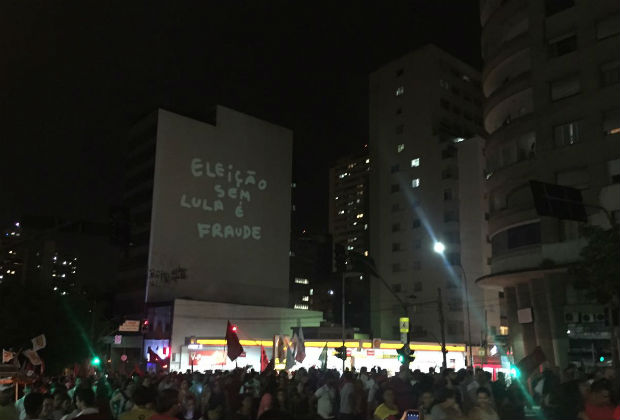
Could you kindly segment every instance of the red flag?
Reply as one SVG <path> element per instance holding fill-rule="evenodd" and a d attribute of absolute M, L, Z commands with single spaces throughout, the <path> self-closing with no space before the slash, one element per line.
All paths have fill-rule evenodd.
<path fill-rule="evenodd" d="M 541 347 L 537 346 L 532 353 L 523 358 L 518 364 L 519 369 L 523 375 L 528 375 L 547 359 Z"/>
<path fill-rule="evenodd" d="M 227 345 L 227 354 L 230 360 L 233 361 L 239 357 L 244 350 L 240 343 L 237 335 L 233 328 L 233 325 L 228 320 L 227 323 L 226 339 Z"/>
<path fill-rule="evenodd" d="M 261 346 L 261 372 L 265 371 L 269 363 L 269 359 L 268 359 L 267 355 L 263 346 Z"/>

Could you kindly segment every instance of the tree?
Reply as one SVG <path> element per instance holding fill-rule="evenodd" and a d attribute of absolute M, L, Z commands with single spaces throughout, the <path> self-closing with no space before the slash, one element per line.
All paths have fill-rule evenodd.
<path fill-rule="evenodd" d="M 612 228 L 605 230 L 597 226 L 585 226 L 584 233 L 589 243 L 582 249 L 580 254 L 581 260 L 571 268 L 571 272 L 575 277 L 575 288 L 589 291 L 590 296 L 609 308 L 609 320 L 612 334 L 611 338 L 614 364 L 618 373 L 620 366 L 618 355 L 618 332 L 614 320 L 620 309 L 620 230 L 617 224 L 613 224 Z"/>

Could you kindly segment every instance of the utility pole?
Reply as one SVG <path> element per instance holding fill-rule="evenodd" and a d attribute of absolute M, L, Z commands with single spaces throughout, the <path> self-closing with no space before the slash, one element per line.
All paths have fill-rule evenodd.
<path fill-rule="evenodd" d="M 342 282 L 342 336 L 342 346 L 345 347 L 345 271 L 341 272 Z M 345 365 L 346 357 L 342 359 L 342 372 L 344 373 L 345 369 Z"/>
<path fill-rule="evenodd" d="M 440 326 L 441 338 L 441 347 L 443 359 L 442 364 L 444 371 L 447 369 L 447 362 L 446 358 L 447 354 L 446 346 L 445 329 L 445 323 L 442 298 L 441 288 L 437 288 L 438 296 L 437 300 L 439 315 Z"/>

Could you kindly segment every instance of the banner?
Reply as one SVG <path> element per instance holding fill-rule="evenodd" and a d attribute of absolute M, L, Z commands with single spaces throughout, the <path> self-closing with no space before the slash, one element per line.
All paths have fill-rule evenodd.
<path fill-rule="evenodd" d="M 226 337 L 227 349 L 227 354 L 230 360 L 233 361 L 237 359 L 244 351 L 240 343 L 237 335 L 233 328 L 233 327 L 229 320 L 227 323 Z"/>
<path fill-rule="evenodd" d="M 261 344 L 261 372 L 265 371 L 265 370 L 269 364 L 269 360 L 265 351 L 265 349 Z"/>
<path fill-rule="evenodd" d="M 23 353 L 28 359 L 32 364 L 34 366 L 38 366 L 42 364 L 42 362 L 39 356 L 36 351 L 32 350 L 28 349 L 30 350 L 24 350 Z"/>
<path fill-rule="evenodd" d="M 321 369 L 323 369 L 323 370 L 327 368 L 327 358 L 328 356 L 327 345 L 326 343 L 318 359 L 321 363 Z"/>
<path fill-rule="evenodd" d="M 15 356 L 16 354 L 13 352 L 8 351 L 3 349 L 2 356 L 2 363 L 7 363 L 12 360 Z"/>
<path fill-rule="evenodd" d="M 46 338 L 44 334 L 42 334 L 38 336 L 32 339 L 31 338 L 32 344 L 32 349 L 33 351 L 37 351 L 46 347 Z"/>
<path fill-rule="evenodd" d="M 300 326 L 299 331 L 299 333 L 300 334 L 296 335 L 295 356 L 295 360 L 300 363 L 302 363 L 306 357 L 305 350 L 304 337 L 302 328 Z"/>

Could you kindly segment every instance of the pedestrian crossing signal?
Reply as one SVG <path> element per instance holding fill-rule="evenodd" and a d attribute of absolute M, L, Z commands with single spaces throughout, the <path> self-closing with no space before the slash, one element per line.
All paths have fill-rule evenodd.
<path fill-rule="evenodd" d="M 401 348 L 397 350 L 398 355 L 397 357 L 398 361 L 402 364 L 408 364 L 412 363 L 415 359 L 414 351 L 411 350 L 408 344 L 404 344 Z"/>

